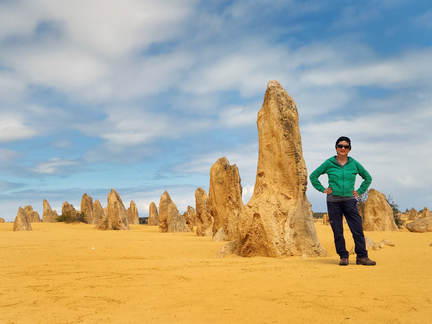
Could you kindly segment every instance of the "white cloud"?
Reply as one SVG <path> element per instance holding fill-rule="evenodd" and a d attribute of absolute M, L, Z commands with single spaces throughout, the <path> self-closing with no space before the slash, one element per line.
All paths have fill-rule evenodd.
<path fill-rule="evenodd" d="M 37 173 L 45 174 L 49 174 L 64 173 L 64 171 L 70 169 L 70 168 L 74 168 L 80 164 L 77 161 L 57 158 L 54 158 L 47 161 L 39 164 L 34 168 L 31 170 Z"/>
<path fill-rule="evenodd" d="M 107 66 L 100 60 L 96 57 L 70 48 L 63 48 L 60 50 L 53 48 L 38 48 L 32 50 L 32 54 L 27 53 L 10 51 L 6 60 L 16 71 L 30 83 L 61 89 L 67 92 L 71 88 L 77 88 L 84 87 L 101 78 L 107 74 L 108 70 Z"/>
<path fill-rule="evenodd" d="M 248 126 L 252 126 L 256 123 L 258 110 L 257 108 L 260 107 L 260 103 L 254 103 L 247 105 L 231 106 L 225 107 L 220 111 L 219 116 L 219 121 L 220 125 L 230 128 L 240 127 L 248 125 Z"/>
<path fill-rule="evenodd" d="M 37 134 L 34 128 L 24 124 L 18 120 L 5 117 L 0 120 L 0 143 L 4 143 L 9 142 L 28 139 Z"/>
<path fill-rule="evenodd" d="M 402 87 L 412 82 L 417 83 L 421 80 L 429 80 L 432 72 L 432 57 L 432 51 L 428 50 L 417 50 L 419 51 L 406 53 L 399 58 L 390 58 L 368 61 L 360 64 L 347 62 L 339 61 L 339 65 L 333 64 L 308 71 L 302 75 L 301 81 L 307 84 L 312 84 L 318 86 L 342 86 L 346 87 L 351 86 L 380 86 L 386 88 Z"/>

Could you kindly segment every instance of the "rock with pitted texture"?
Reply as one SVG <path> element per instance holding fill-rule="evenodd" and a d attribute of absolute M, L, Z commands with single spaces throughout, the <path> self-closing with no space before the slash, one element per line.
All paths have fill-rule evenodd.
<path fill-rule="evenodd" d="M 238 240 L 238 226 L 239 216 L 243 208 L 241 179 L 236 165 L 230 165 L 230 164 L 226 157 L 222 157 L 211 167 L 210 174 L 209 200 L 209 206 L 210 214 L 213 219 L 213 236 L 223 227 L 226 238 L 229 241 Z"/>
<path fill-rule="evenodd" d="M 29 219 L 27 214 L 23 208 L 19 207 L 18 212 L 13 224 L 13 231 L 32 231 L 32 227 Z"/>
<path fill-rule="evenodd" d="M 149 206 L 149 212 L 148 225 L 151 226 L 158 226 L 159 224 L 159 217 L 157 208 L 155 203 L 153 202 L 151 202 Z"/>
<path fill-rule="evenodd" d="M 39 216 L 38 212 L 34 211 L 32 206 L 30 205 L 28 205 L 23 208 L 28 216 L 30 222 L 41 222 L 40 216 Z"/>
<path fill-rule="evenodd" d="M 92 208 L 92 212 L 93 220 L 94 224 L 99 224 L 100 220 L 105 217 L 105 213 L 99 200 L 97 200 L 93 202 Z"/>
<path fill-rule="evenodd" d="M 185 220 L 186 224 L 190 230 L 192 233 L 193 231 L 193 227 L 195 222 L 196 224 L 196 215 L 194 207 L 188 206 L 186 211 L 183 215 L 183 217 Z"/>
<path fill-rule="evenodd" d="M 139 216 L 137 207 L 135 202 L 133 200 L 130 202 L 130 206 L 127 210 L 127 213 L 128 223 L 136 225 L 139 224 Z"/>
<path fill-rule="evenodd" d="M 268 84 L 262 107 L 258 114 L 259 155 L 256 179 L 253 196 L 243 210 L 239 218 L 239 245 L 236 253 L 245 257 L 257 256 L 282 257 L 298 255 L 315 256 L 328 256 L 327 252 L 320 243 L 315 230 L 311 205 L 306 196 L 307 179 L 308 175 L 303 157 L 297 107 L 293 100 L 277 81 L 271 80 Z"/>
<path fill-rule="evenodd" d="M 159 232 L 164 233 L 185 232 L 189 232 L 191 231 L 186 224 L 185 220 L 178 210 L 177 207 L 166 190 L 162 195 L 160 200 L 159 207 Z"/>
<path fill-rule="evenodd" d="M 82 197 L 81 204 L 81 211 L 84 215 L 84 222 L 90 224 L 97 224 L 97 223 L 94 218 L 93 213 L 93 201 L 92 197 L 84 193 Z"/>
<path fill-rule="evenodd" d="M 387 200 L 385 195 L 374 189 L 370 189 L 368 192 L 368 197 L 365 203 L 364 209 L 363 220 L 363 225 L 364 231 L 394 231 L 399 230 L 397 226 L 394 219 L 393 211 Z"/>
<path fill-rule="evenodd" d="M 59 216 L 55 210 L 54 211 L 52 210 L 50 205 L 47 200 L 44 199 L 43 202 L 43 222 L 47 223 L 52 222 L 57 222 L 57 220 L 58 216 Z"/>
<path fill-rule="evenodd" d="M 102 218 L 98 224 L 97 223 L 96 229 L 103 230 L 130 230 L 127 218 L 127 212 L 121 199 L 119 194 L 112 188 L 111 191 L 108 195 L 107 200 L 108 204 L 105 215 L 105 218 Z"/>
<path fill-rule="evenodd" d="M 196 210 L 197 230 L 196 232 L 197 236 L 213 236 L 213 230 L 212 232 L 213 223 L 213 219 L 211 216 L 209 208 L 209 203 L 207 194 L 203 188 L 199 188 L 195 190 Z"/>

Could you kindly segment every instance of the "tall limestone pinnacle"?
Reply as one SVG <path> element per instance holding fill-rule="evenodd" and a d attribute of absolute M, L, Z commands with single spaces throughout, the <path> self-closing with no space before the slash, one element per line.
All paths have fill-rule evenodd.
<path fill-rule="evenodd" d="M 262 107 L 258 114 L 259 154 L 256 181 L 253 195 L 247 205 L 244 206 L 239 218 L 239 242 L 236 254 L 247 257 L 252 256 L 259 256 L 280 257 L 297 255 L 318 256 L 328 256 L 327 252 L 321 245 L 315 231 L 311 206 L 306 196 L 307 180 L 307 172 L 305 162 L 303 158 L 297 108 L 294 101 L 277 81 L 271 80 L 268 84 Z"/>

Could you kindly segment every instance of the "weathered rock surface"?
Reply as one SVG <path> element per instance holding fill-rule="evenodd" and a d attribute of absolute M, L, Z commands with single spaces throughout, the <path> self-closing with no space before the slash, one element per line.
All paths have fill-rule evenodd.
<path fill-rule="evenodd" d="M 297 108 L 293 100 L 277 81 L 271 80 L 268 84 L 262 107 L 258 114 L 259 155 L 257 173 L 253 196 L 243 210 L 239 219 L 239 245 L 236 253 L 244 257 L 258 256 L 281 257 L 296 255 L 317 256 L 328 256 L 327 252 L 321 244 L 316 234 L 311 206 L 306 196 L 307 179 L 308 175 L 305 162 L 303 158 Z"/>
<path fill-rule="evenodd" d="M 225 232 L 223 227 L 222 226 L 214 236 L 213 235 L 212 241 L 215 242 L 229 241 L 228 238 L 227 234 Z"/>
<path fill-rule="evenodd" d="M 159 224 L 159 217 L 156 205 L 154 202 L 151 202 L 149 206 L 149 212 L 148 225 L 151 226 L 158 226 Z"/>
<path fill-rule="evenodd" d="M 384 246 L 389 246 L 394 247 L 395 245 L 396 244 L 391 241 L 386 239 L 381 240 L 377 245 L 381 250 Z"/>
<path fill-rule="evenodd" d="M 394 219 L 393 211 L 386 198 L 385 195 L 374 189 L 370 189 L 368 193 L 368 197 L 365 203 L 364 210 L 363 221 L 363 225 L 364 231 L 394 231 L 399 230 L 397 226 Z"/>
<path fill-rule="evenodd" d="M 196 224 L 196 215 L 194 207 L 188 206 L 186 211 L 183 215 L 183 217 L 185 220 L 186 224 L 190 230 L 192 233 L 193 231 L 193 227 L 195 222 Z"/>
<path fill-rule="evenodd" d="M 197 229 L 196 234 L 199 236 L 213 236 L 212 226 L 213 228 L 213 219 L 210 213 L 209 206 L 208 198 L 207 194 L 203 188 L 199 188 L 195 190 L 196 210 Z"/>
<path fill-rule="evenodd" d="M 108 205 L 106 209 L 105 217 L 101 219 L 99 223 L 97 224 L 96 229 L 103 230 L 130 230 L 127 218 L 127 212 L 121 199 L 118 193 L 112 188 L 111 191 L 108 195 L 107 199 Z"/>
<path fill-rule="evenodd" d="M 47 200 L 44 199 L 43 202 L 43 222 L 57 222 L 57 217 L 59 216 L 56 211 L 54 211 L 52 210 L 50 205 Z"/>
<path fill-rule="evenodd" d="M 128 223 L 138 225 L 139 223 L 139 216 L 137 207 L 135 202 L 133 200 L 130 202 L 130 206 L 127 210 L 127 213 Z"/>
<path fill-rule="evenodd" d="M 5 219 L 1 218 L 0 219 L 0 223 L 5 223 Z"/>
<path fill-rule="evenodd" d="M 13 231 L 32 231 L 32 226 L 31 226 L 29 218 L 27 214 L 23 208 L 19 207 L 18 212 L 13 224 Z"/>
<path fill-rule="evenodd" d="M 166 190 L 162 195 L 160 200 L 159 207 L 159 232 L 163 233 L 184 232 L 190 232 L 189 228 L 186 224 L 185 220 L 178 210 L 177 207 Z"/>
<path fill-rule="evenodd" d="M 229 255 L 234 254 L 238 248 L 239 241 L 237 240 L 235 241 L 233 241 L 226 243 L 216 255 L 215 258 L 222 258 Z"/>
<path fill-rule="evenodd" d="M 377 251 L 381 248 L 369 237 L 367 237 L 365 236 L 366 249 L 367 251 L 371 250 L 375 250 Z M 349 252 L 350 256 L 351 255 L 355 254 L 355 246 L 353 246 Z"/>
<path fill-rule="evenodd" d="M 380 242 L 376 243 L 369 237 L 365 237 L 366 249 L 367 251 L 371 250 L 375 250 L 377 251 L 385 247 L 385 246 L 389 246 L 394 247 L 395 245 L 396 244 L 391 241 L 386 239 L 381 240 Z M 355 254 L 355 246 L 353 246 L 349 252 L 350 256 L 351 255 Z"/>
<path fill-rule="evenodd" d="M 75 218 L 77 213 L 77 212 L 73 205 L 68 203 L 69 202 L 65 201 L 62 206 L 62 215 L 64 215 L 68 214 L 73 218 Z"/>
<path fill-rule="evenodd" d="M 84 193 L 82 197 L 81 204 L 81 211 L 84 215 L 84 222 L 90 224 L 97 224 L 94 219 L 93 212 L 93 201 L 92 197 Z"/>
<path fill-rule="evenodd" d="M 34 211 L 32 206 L 30 205 L 28 205 L 24 207 L 24 209 L 28 217 L 30 222 L 41 222 L 40 216 L 39 216 L 38 212 Z"/>
<path fill-rule="evenodd" d="M 413 207 L 408 213 L 408 220 L 416 220 L 418 217 L 418 213 Z"/>
<path fill-rule="evenodd" d="M 426 232 L 432 232 L 432 217 L 422 217 L 410 223 L 406 224 L 406 228 L 411 232 L 423 233 Z"/>
<path fill-rule="evenodd" d="M 213 235 L 215 235 L 222 227 L 226 235 L 226 240 L 230 241 L 238 239 L 238 228 L 239 216 L 243 208 L 241 180 L 237 166 L 235 164 L 231 166 L 226 157 L 222 157 L 211 167 L 210 174 L 209 201 L 209 206 L 210 214 L 213 219 Z"/>
<path fill-rule="evenodd" d="M 97 201 L 93 202 L 92 210 L 92 214 L 93 224 L 99 224 L 102 218 L 106 217 L 104 210 L 99 200 L 95 200 Z"/>
<path fill-rule="evenodd" d="M 432 217 L 432 212 L 426 207 L 425 206 L 423 210 L 419 215 L 419 217 L 423 218 Z"/>

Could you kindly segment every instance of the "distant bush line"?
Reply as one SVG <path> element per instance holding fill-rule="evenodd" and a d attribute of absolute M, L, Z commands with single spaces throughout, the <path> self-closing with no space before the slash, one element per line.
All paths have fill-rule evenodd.
<path fill-rule="evenodd" d="M 75 216 L 71 215 L 71 213 L 70 211 L 66 213 L 61 215 L 56 218 L 57 222 L 74 223 L 79 222 L 86 223 L 86 221 L 84 219 L 84 213 L 79 213 L 77 212 Z"/>

